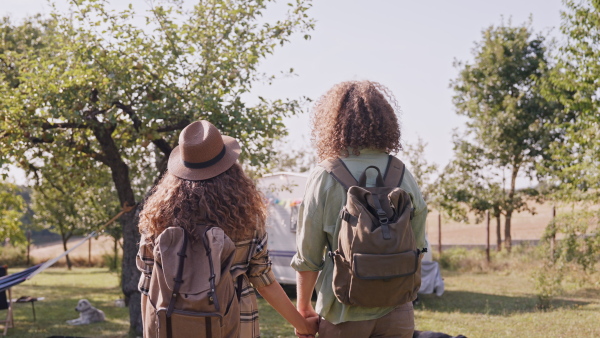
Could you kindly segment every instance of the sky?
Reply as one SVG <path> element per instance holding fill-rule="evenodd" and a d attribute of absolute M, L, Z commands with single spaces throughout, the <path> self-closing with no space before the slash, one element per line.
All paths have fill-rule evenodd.
<path fill-rule="evenodd" d="M 481 40 L 481 31 L 491 26 L 512 21 L 512 25 L 521 25 L 531 18 L 533 30 L 559 37 L 560 12 L 564 7 L 561 0 L 430 0 L 419 1 L 398 0 L 315 0 L 309 14 L 317 21 L 310 40 L 304 40 L 300 35 L 278 50 L 261 64 L 261 71 L 274 74 L 294 67 L 296 76 L 279 79 L 270 86 L 256 84 L 253 94 L 270 98 L 297 98 L 305 96 L 315 100 L 335 84 L 346 80 L 373 80 L 387 86 L 394 94 L 401 108 L 402 141 L 414 144 L 420 136 L 428 145 L 424 155 L 428 162 L 444 167 L 452 158 L 452 130 L 464 128 L 466 119 L 457 115 L 452 102 L 453 91 L 449 86 L 451 80 L 457 77 L 458 71 L 453 65 L 455 60 L 470 62 L 475 42 Z M 37 13 L 50 13 L 46 0 L 0 0 L 0 16 L 10 15 L 16 20 Z M 305 114 L 285 120 L 290 133 L 288 140 L 291 147 L 310 147 L 309 114 Z M 114 6 L 125 6 L 129 1 L 113 1 Z M 134 5 L 146 6 L 145 0 L 134 0 Z M 64 8 L 65 0 L 56 0 L 60 8 Z M 279 12 L 273 9 L 267 16 L 276 16 Z M 13 171 L 14 180 L 21 181 L 20 177 Z M 529 185 L 522 178 L 520 186 Z"/>

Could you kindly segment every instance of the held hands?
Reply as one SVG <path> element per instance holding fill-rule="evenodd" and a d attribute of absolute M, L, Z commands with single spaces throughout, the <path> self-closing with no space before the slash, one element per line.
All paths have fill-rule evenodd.
<path fill-rule="evenodd" d="M 296 329 L 295 332 L 296 336 L 300 338 L 310 338 L 315 337 L 318 330 L 320 318 L 319 316 L 315 316 L 311 317 L 305 318 L 307 331 L 305 332 L 300 332 L 300 331 Z"/>
<path fill-rule="evenodd" d="M 320 317 L 311 306 L 307 309 L 298 309 L 299 313 L 306 319 L 306 324 L 307 332 L 301 332 L 298 330 L 295 331 L 296 335 L 301 338 L 310 338 L 315 336 L 318 330 L 319 325 Z"/>

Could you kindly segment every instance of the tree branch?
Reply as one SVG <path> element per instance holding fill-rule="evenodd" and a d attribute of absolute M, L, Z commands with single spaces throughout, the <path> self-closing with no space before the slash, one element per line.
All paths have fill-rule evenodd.
<path fill-rule="evenodd" d="M 133 110 L 131 106 L 123 104 L 122 102 L 118 101 L 114 101 L 113 104 L 114 105 L 118 108 L 122 110 L 132 119 L 134 127 L 136 131 L 139 131 L 140 127 L 142 123 L 136 115 L 134 110 Z"/>
<path fill-rule="evenodd" d="M 156 132 L 168 132 L 178 130 L 180 130 L 186 127 L 190 122 L 189 120 L 185 119 L 186 120 L 181 120 L 181 121 L 173 125 L 169 125 L 157 128 Z"/>
<path fill-rule="evenodd" d="M 47 143 L 52 143 L 55 141 L 51 140 L 44 140 L 43 138 L 31 137 L 29 139 L 32 143 L 36 144 Z"/>
<path fill-rule="evenodd" d="M 92 150 L 89 146 L 84 146 L 80 151 L 84 153 L 89 155 L 94 159 L 99 161 L 104 164 L 108 166 L 109 165 L 107 157 L 99 153 Z"/>
<path fill-rule="evenodd" d="M 163 152 L 166 157 L 170 157 L 169 156 L 172 150 L 172 148 L 168 143 L 168 142 L 161 138 L 162 139 L 152 140 L 152 143 L 159 149 Z"/>
<path fill-rule="evenodd" d="M 66 122 L 62 123 L 44 123 L 42 124 L 42 128 L 43 130 L 56 129 L 75 129 L 79 128 L 80 129 L 84 129 L 90 127 L 85 124 L 81 123 L 77 123 Z"/>

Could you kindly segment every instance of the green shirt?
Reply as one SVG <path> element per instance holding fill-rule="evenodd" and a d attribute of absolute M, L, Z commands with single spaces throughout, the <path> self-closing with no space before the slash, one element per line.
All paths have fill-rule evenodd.
<path fill-rule="evenodd" d="M 304 197 L 299 209 L 297 236 L 297 253 L 292 259 L 291 266 L 297 271 L 322 271 L 317 279 L 316 288 L 318 296 L 315 309 L 320 315 L 333 324 L 337 324 L 348 321 L 359 321 L 379 318 L 390 312 L 394 307 L 372 308 L 345 305 L 337 301 L 332 289 L 333 263 L 331 259 L 325 259 L 328 242 L 333 246 L 332 250 L 337 250 L 338 235 L 341 224 L 339 213 L 346 201 L 346 193 L 343 187 L 321 167 L 317 166 L 310 174 L 307 183 Z M 411 224 L 416 238 L 417 248 L 427 248 L 425 237 L 425 225 L 427 213 L 427 206 L 422 196 L 419 188 L 412 174 L 407 169 L 400 187 L 409 193 L 412 197 L 415 209 L 415 214 Z M 342 159 L 345 164 L 354 177 L 358 180 L 365 168 L 371 165 L 378 166 L 383 176 L 388 162 L 388 154 L 378 150 L 362 149 L 360 156 L 352 155 Z M 367 186 L 375 186 L 376 171 L 371 169 L 367 173 Z"/>

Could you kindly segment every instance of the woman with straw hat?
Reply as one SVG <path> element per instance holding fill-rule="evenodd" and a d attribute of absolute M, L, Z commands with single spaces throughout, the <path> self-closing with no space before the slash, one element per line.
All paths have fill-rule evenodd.
<path fill-rule="evenodd" d="M 230 271 L 234 278 L 241 276 L 239 295 L 240 313 L 239 337 L 259 338 L 258 311 L 256 297 L 252 286 L 288 321 L 294 326 L 299 334 L 315 335 L 317 326 L 317 318 L 305 319 L 299 314 L 273 275 L 267 248 L 267 234 L 265 229 L 266 207 L 262 196 L 256 188 L 252 180 L 247 177 L 237 160 L 241 151 L 238 142 L 233 138 L 221 135 L 218 129 L 207 121 L 196 121 L 187 126 L 180 134 L 179 144 L 170 154 L 167 172 L 147 200 L 141 213 L 139 226 L 142 236 L 138 257 L 138 267 L 142 272 L 139 288 L 142 293 L 142 315 L 144 319 L 145 307 L 150 307 L 149 296 L 154 259 L 153 252 L 157 237 L 169 227 L 181 227 L 193 240 L 202 237 L 199 225 L 220 228 L 236 244 Z M 144 328 L 149 324 L 144 321 Z"/>

